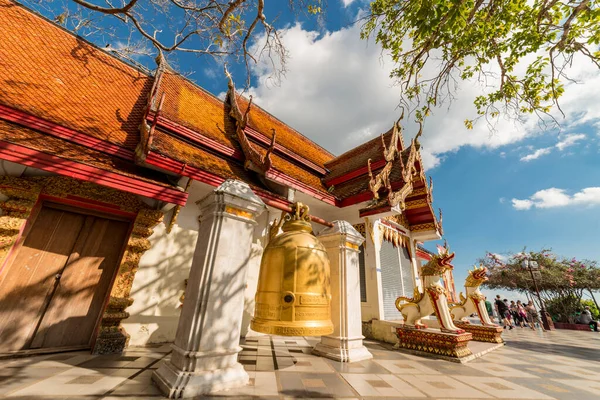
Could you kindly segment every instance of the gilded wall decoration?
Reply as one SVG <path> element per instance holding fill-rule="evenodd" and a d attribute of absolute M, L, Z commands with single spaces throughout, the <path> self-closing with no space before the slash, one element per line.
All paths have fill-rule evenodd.
<path fill-rule="evenodd" d="M 8 198 L 0 204 L 1 213 L 0 220 L 0 262 L 4 262 L 7 255 L 19 236 L 21 231 L 40 195 L 44 194 L 58 199 L 65 198 L 75 198 L 80 201 L 91 200 L 117 206 L 119 210 L 136 214 L 132 230 L 111 291 L 109 300 L 103 314 L 93 353 L 104 354 L 123 352 L 129 337 L 120 325 L 122 320 L 130 315 L 124 310 L 134 302 L 129 296 L 133 281 L 142 254 L 151 247 L 148 238 L 152 235 L 153 229 L 163 218 L 162 212 L 153 210 L 134 195 L 97 185 L 93 183 L 60 176 L 41 176 L 20 178 L 0 175 L 0 192 Z"/>
<path fill-rule="evenodd" d="M 366 238 L 366 230 L 365 225 L 364 223 L 361 223 L 353 225 L 353 228 L 362 235 L 365 240 Z"/>

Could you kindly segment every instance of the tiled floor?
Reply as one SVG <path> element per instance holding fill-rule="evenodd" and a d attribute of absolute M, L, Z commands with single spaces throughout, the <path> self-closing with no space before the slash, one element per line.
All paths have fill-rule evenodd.
<path fill-rule="evenodd" d="M 350 364 L 343 364 L 311 355 L 311 350 L 316 341 L 312 338 L 261 337 L 248 339 L 242 342 L 243 350 L 239 358 L 250 376 L 250 383 L 245 387 L 201 398 L 264 399 L 326 398 L 355 399 L 584 399 L 600 398 L 600 334 L 592 332 L 560 331 L 545 333 L 523 329 L 515 329 L 504 334 L 506 346 L 465 365 L 418 357 L 395 350 L 391 346 L 367 341 L 367 346 L 374 356 L 373 360 Z M 130 348 L 123 356 L 95 356 L 82 352 L 66 353 L 0 361 L 0 398 L 15 399 L 158 399 L 163 398 L 151 381 L 152 372 L 162 360 L 168 358 L 171 350 L 169 345 L 141 348 Z"/>

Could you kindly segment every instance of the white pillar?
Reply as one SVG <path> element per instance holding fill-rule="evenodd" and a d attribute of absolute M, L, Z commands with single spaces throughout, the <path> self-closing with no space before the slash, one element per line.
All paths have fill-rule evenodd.
<path fill-rule="evenodd" d="M 331 263 L 331 292 L 332 296 L 331 311 L 334 332 L 330 335 L 321 337 L 321 342 L 314 348 L 313 353 L 342 362 L 354 362 L 372 358 L 371 354 L 364 346 L 362 332 L 359 272 L 359 262 L 358 258 L 359 248 L 364 239 L 347 221 L 333 221 L 334 226 L 326 229 L 318 235 L 319 239 L 325 247 Z"/>
<path fill-rule="evenodd" d="M 187 398 L 207 393 L 247 385 L 249 376 L 236 358 L 241 349 L 239 345 L 242 317 L 247 266 L 251 255 L 251 249 L 255 220 L 266 208 L 263 202 L 255 195 L 247 184 L 228 179 L 212 193 L 197 203 L 200 209 L 200 228 L 176 336 L 170 361 L 164 361 L 151 377 L 169 398 Z"/>

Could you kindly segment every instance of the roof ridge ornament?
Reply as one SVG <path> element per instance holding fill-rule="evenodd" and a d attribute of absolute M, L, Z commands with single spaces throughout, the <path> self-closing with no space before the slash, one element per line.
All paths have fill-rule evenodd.
<path fill-rule="evenodd" d="M 171 70 L 161 50 L 155 59 L 157 66 L 156 72 L 154 76 L 154 81 L 148 95 L 148 99 L 142 121 L 139 127 L 140 133 L 140 140 L 137 145 L 135 151 L 135 163 L 140 165 L 144 164 L 151 147 L 153 138 L 153 134 L 156 127 L 165 98 L 165 93 L 163 92 L 158 104 L 156 102 L 163 75 L 166 70 Z M 153 113 L 151 125 L 148 122 L 151 111 Z"/>
<path fill-rule="evenodd" d="M 422 122 L 419 121 L 420 128 L 416 136 L 412 139 L 411 144 L 408 150 L 409 154 L 406 162 L 402 166 L 402 173 L 403 185 L 399 190 L 395 191 L 390 190 L 388 193 L 388 202 L 393 207 L 400 205 L 403 210 L 405 207 L 405 201 L 408 196 L 413 190 L 413 178 L 417 173 L 415 165 L 420 149 L 419 137 L 422 135 L 423 127 Z"/>
<path fill-rule="evenodd" d="M 225 66 L 225 73 L 228 79 L 228 87 L 227 98 L 231 107 L 229 114 L 235 121 L 236 129 L 236 136 L 243 152 L 245 157 L 244 167 L 264 175 L 272 167 L 272 162 L 270 156 L 274 149 L 276 137 L 276 131 L 272 128 L 273 134 L 269 148 L 264 156 L 259 153 L 252 145 L 246 135 L 245 130 L 248 120 L 252 104 L 253 98 L 250 94 L 248 105 L 243 114 L 241 111 L 236 98 L 235 86 L 231 75 Z"/>
<path fill-rule="evenodd" d="M 402 113 L 399 119 L 394 123 L 392 132 L 392 136 L 389 147 L 386 148 L 386 146 L 384 138 L 384 134 L 381 135 L 382 144 L 383 148 L 383 155 L 386 162 L 392 162 L 396 157 L 399 151 L 398 146 L 399 137 L 401 137 L 401 132 L 402 128 L 400 122 L 404 117 L 404 108 L 402 108 Z"/>

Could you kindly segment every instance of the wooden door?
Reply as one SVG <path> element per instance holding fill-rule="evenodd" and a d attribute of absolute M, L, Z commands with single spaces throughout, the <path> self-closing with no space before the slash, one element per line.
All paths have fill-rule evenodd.
<path fill-rule="evenodd" d="M 0 273 L 0 351 L 13 351 L 22 349 L 75 346 L 88 346 L 98 321 L 117 267 L 120 261 L 129 230 L 129 222 L 91 214 L 81 210 L 60 208 L 50 205 L 44 205 L 11 264 Z"/>

